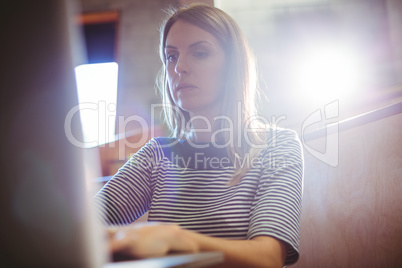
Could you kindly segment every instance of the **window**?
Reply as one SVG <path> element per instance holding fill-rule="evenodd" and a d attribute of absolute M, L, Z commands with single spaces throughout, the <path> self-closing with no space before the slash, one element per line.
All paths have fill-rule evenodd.
<path fill-rule="evenodd" d="M 81 15 L 79 20 L 82 27 L 85 40 L 87 59 L 88 64 L 77 66 L 75 70 L 79 102 L 80 115 L 83 131 L 85 147 L 91 147 L 100 145 L 114 140 L 115 132 L 116 106 L 117 95 L 118 65 L 115 61 L 116 47 L 116 32 L 118 17 L 118 13 L 114 11 L 110 12 L 94 13 Z"/>

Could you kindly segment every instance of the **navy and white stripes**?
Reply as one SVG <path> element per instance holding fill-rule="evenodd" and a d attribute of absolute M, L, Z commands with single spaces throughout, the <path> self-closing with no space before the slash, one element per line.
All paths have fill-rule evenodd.
<path fill-rule="evenodd" d="M 253 159 L 249 170 L 239 184 L 232 186 L 228 185 L 234 171 L 233 164 L 228 161 L 225 149 L 208 146 L 204 148 L 197 148 L 185 141 L 178 141 L 171 138 L 154 138 L 129 160 L 95 197 L 106 222 L 110 224 L 129 224 L 149 210 L 148 221 L 155 221 L 179 224 L 183 228 L 193 230 L 207 235 L 230 239 L 251 239 L 257 236 L 272 236 L 287 243 L 289 249 L 285 264 L 292 264 L 298 259 L 299 227 L 301 208 L 303 173 L 303 158 L 300 142 L 296 134 L 289 130 L 277 130 L 267 147 L 263 149 L 258 159 Z"/>

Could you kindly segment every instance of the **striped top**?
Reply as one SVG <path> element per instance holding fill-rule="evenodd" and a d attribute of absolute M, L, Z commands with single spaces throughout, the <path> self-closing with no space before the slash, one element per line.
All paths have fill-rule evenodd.
<path fill-rule="evenodd" d="M 248 160 L 250 168 L 239 184 L 231 186 L 227 184 L 232 178 L 235 165 L 247 164 L 246 162 L 234 163 L 228 158 L 225 148 L 219 148 L 211 143 L 191 143 L 187 141 L 170 138 L 154 138 L 135 154 L 99 192 L 95 197 L 106 222 L 113 225 L 130 224 L 149 210 L 148 221 L 155 221 L 179 224 L 183 228 L 199 232 L 206 235 L 230 239 L 251 239 L 257 236 L 271 236 L 287 243 L 288 251 L 285 264 L 295 263 L 299 256 L 298 250 L 303 178 L 303 159 L 300 141 L 294 131 L 276 129 L 268 143 L 257 158 Z"/>

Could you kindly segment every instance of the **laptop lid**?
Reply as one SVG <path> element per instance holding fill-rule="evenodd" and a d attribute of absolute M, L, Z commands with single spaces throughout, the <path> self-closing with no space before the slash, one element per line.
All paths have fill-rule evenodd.
<path fill-rule="evenodd" d="M 84 151 L 70 143 L 66 134 L 65 118 L 68 112 L 78 104 L 74 73 L 78 49 L 81 43 L 74 29 L 72 14 L 74 1 L 65 0 L 3 0 L 0 12 L 1 45 L 0 54 L 1 63 L 0 86 L 1 90 L 0 105 L 1 174 L 2 180 L 0 190 L 1 222 L 0 235 L 1 239 L 0 262 L 3 267 L 99 267 L 105 262 L 102 250 L 96 245 L 103 245 L 95 241 L 102 237 L 93 224 L 85 184 Z M 78 113 L 66 124 L 75 138 L 80 139 L 81 133 Z"/>

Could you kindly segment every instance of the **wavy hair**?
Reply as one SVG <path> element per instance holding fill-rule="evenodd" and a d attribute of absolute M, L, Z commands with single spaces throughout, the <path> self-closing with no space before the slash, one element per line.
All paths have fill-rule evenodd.
<path fill-rule="evenodd" d="M 201 3 L 197 3 L 175 9 L 169 9 L 168 18 L 161 24 L 159 53 L 163 65 L 156 82 L 162 99 L 164 120 L 171 131 L 171 136 L 178 138 L 187 138 L 190 130 L 186 127 L 190 119 L 189 113 L 176 106 L 171 96 L 167 80 L 166 61 L 165 49 L 167 36 L 172 26 L 176 21 L 181 20 L 199 27 L 213 35 L 219 42 L 225 52 L 225 74 L 221 113 L 231 119 L 231 124 L 226 120 L 219 120 L 220 129 L 232 129 L 234 133 L 220 132 L 217 136 L 219 141 L 230 146 L 226 146 L 228 155 L 234 164 L 245 163 L 243 159 L 252 159 L 258 156 L 261 149 L 261 145 L 265 144 L 265 134 L 257 130 L 265 128 L 257 118 L 257 107 L 256 100 L 260 95 L 255 59 L 243 34 L 236 22 L 225 12 L 217 8 Z M 235 165 L 235 170 L 231 184 L 238 184 L 251 165 L 245 165 Z M 251 130 L 246 137 L 243 130 L 245 128 Z"/>

